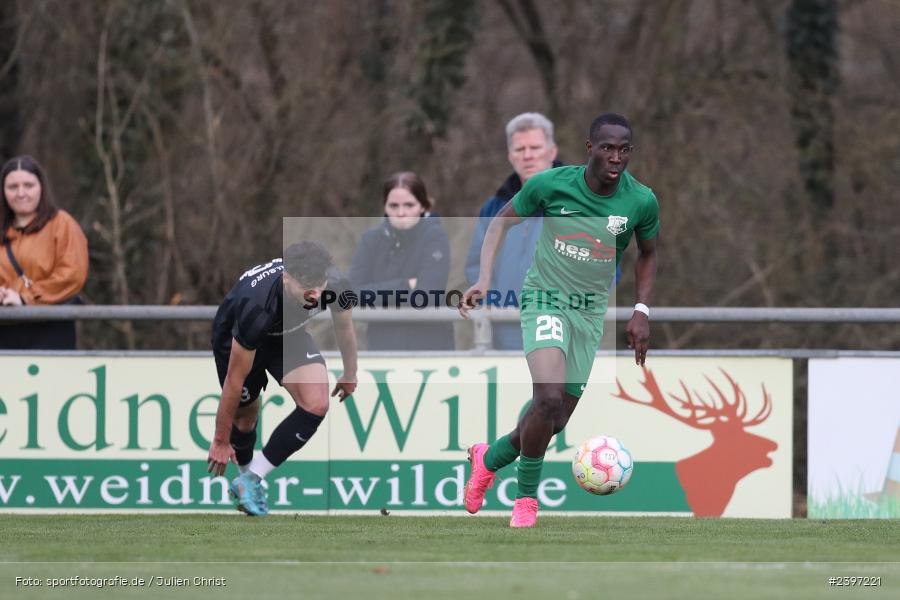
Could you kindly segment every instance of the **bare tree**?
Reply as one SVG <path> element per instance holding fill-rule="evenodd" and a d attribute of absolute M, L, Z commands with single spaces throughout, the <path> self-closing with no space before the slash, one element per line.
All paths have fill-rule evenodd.
<path fill-rule="evenodd" d="M 509 172 L 502 126 L 519 111 L 538 110 L 554 118 L 561 158 L 572 165 L 583 161 L 587 124 L 608 109 L 626 114 L 634 125 L 636 150 L 628 169 L 653 188 L 661 202 L 664 257 L 654 303 L 687 305 L 878 305 L 900 293 L 900 274 L 889 251 L 900 232 L 900 207 L 890 200 L 900 183 L 900 133 L 895 51 L 900 5 L 889 1 L 839 2 L 820 0 L 621 2 L 564 0 L 553 7 L 530 0 L 479 3 L 442 0 L 307 3 L 302 6 L 271 0 L 226 5 L 210 0 L 100 3 L 39 0 L 0 8 L 0 23 L 9 33 L 0 46 L 4 143 L 42 158 L 63 206 L 86 226 L 93 260 L 85 295 L 93 302 L 155 302 L 216 303 L 245 267 L 270 259 L 280 250 L 282 216 L 380 216 L 379 184 L 392 170 L 411 169 L 421 173 L 444 216 L 473 214 Z M 735 328 L 675 325 L 666 328 L 662 345 L 677 346 L 896 345 L 900 333 L 879 329 L 876 342 L 860 326 Z M 98 326 L 83 337 L 95 346 L 204 346 L 207 326 L 196 325 L 187 340 L 173 327 L 145 331 L 139 323 L 130 336 Z M 632 282 L 633 254 L 624 256 L 623 299 Z M 464 233 L 452 252 L 465 253 Z"/>
<path fill-rule="evenodd" d="M 825 257 L 840 241 L 829 231 L 828 223 L 835 201 L 834 111 L 833 105 L 839 80 L 837 38 L 839 31 L 838 9 L 835 0 L 792 0 L 786 15 L 785 47 L 789 65 L 788 90 L 791 97 L 791 114 L 801 179 L 811 214 L 810 230 L 811 245 L 806 268 L 824 288 L 834 278 L 833 263 Z"/>
<path fill-rule="evenodd" d="M 548 100 L 549 114 L 555 116 L 562 114 L 561 105 L 557 87 L 557 79 L 556 56 L 544 26 L 544 22 L 536 4 L 533 0 L 499 0 L 498 3 L 527 48 L 536 66 L 546 95 Z"/>

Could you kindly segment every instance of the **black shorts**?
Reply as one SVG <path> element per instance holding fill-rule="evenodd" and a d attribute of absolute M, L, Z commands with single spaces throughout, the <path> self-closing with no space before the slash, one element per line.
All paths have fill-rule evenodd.
<path fill-rule="evenodd" d="M 257 349 L 251 369 L 244 381 L 242 388 L 240 404 L 244 405 L 253 402 L 266 387 L 268 381 L 266 371 L 277 381 L 281 383 L 285 373 L 304 365 L 318 363 L 325 365 L 325 361 L 311 336 L 303 329 L 284 336 L 274 336 Z M 220 385 L 224 386 L 230 355 L 214 354 Z"/>

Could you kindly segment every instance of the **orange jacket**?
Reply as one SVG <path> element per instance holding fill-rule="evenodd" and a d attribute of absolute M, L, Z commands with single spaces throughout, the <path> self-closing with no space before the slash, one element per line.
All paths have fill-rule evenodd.
<path fill-rule="evenodd" d="M 25 235 L 11 226 L 7 231 L 13 253 L 24 273 L 32 282 L 30 288 L 17 274 L 10 261 L 5 248 L 0 243 L 0 285 L 16 290 L 27 304 L 57 304 L 73 297 L 80 292 L 87 278 L 88 264 L 88 251 L 87 240 L 79 224 L 66 211 L 60 210 L 39 232 Z"/>

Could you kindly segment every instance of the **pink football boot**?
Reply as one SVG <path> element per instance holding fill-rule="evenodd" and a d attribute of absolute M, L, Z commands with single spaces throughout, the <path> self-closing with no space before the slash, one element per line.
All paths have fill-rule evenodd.
<path fill-rule="evenodd" d="M 467 511 L 472 514 L 478 513 L 483 503 L 486 490 L 492 487 L 496 474 L 485 467 L 483 457 L 489 446 L 484 443 L 478 443 L 469 448 L 468 452 L 471 465 L 471 473 L 464 490 L 464 503 Z"/>
<path fill-rule="evenodd" d="M 530 528 L 535 526 L 537 512 L 539 507 L 536 498 L 524 497 L 515 499 L 512 516 L 510 523 L 510 528 Z"/>

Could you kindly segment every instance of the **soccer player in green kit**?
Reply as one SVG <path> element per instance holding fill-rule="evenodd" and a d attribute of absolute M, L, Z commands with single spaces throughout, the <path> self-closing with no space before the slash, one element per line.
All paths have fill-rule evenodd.
<path fill-rule="evenodd" d="M 640 253 L 635 266 L 636 306 L 626 329 L 629 348 L 634 348 L 636 364 L 644 365 L 649 339 L 649 300 L 657 270 L 658 203 L 651 189 L 637 182 L 626 170 L 633 149 L 631 128 L 624 116 L 606 112 L 591 123 L 587 144 L 588 162 L 583 166 L 561 167 L 539 173 L 528 180 L 522 190 L 490 222 L 482 248 L 479 280 L 465 292 L 459 309 L 463 317 L 488 290 L 495 256 L 508 228 L 535 214 L 544 215 L 544 228 L 536 249 L 533 264 L 526 276 L 520 301 L 524 347 L 533 385 L 533 401 L 514 430 L 491 444 L 477 443 L 468 450 L 472 470 L 464 491 L 465 508 L 472 514 L 481 508 L 486 490 L 493 485 L 495 472 L 519 458 L 518 487 L 510 527 L 534 527 L 538 510 L 537 493 L 544 455 L 552 437 L 564 428 L 584 391 L 603 332 L 603 321 L 615 268 L 634 233 Z"/>

